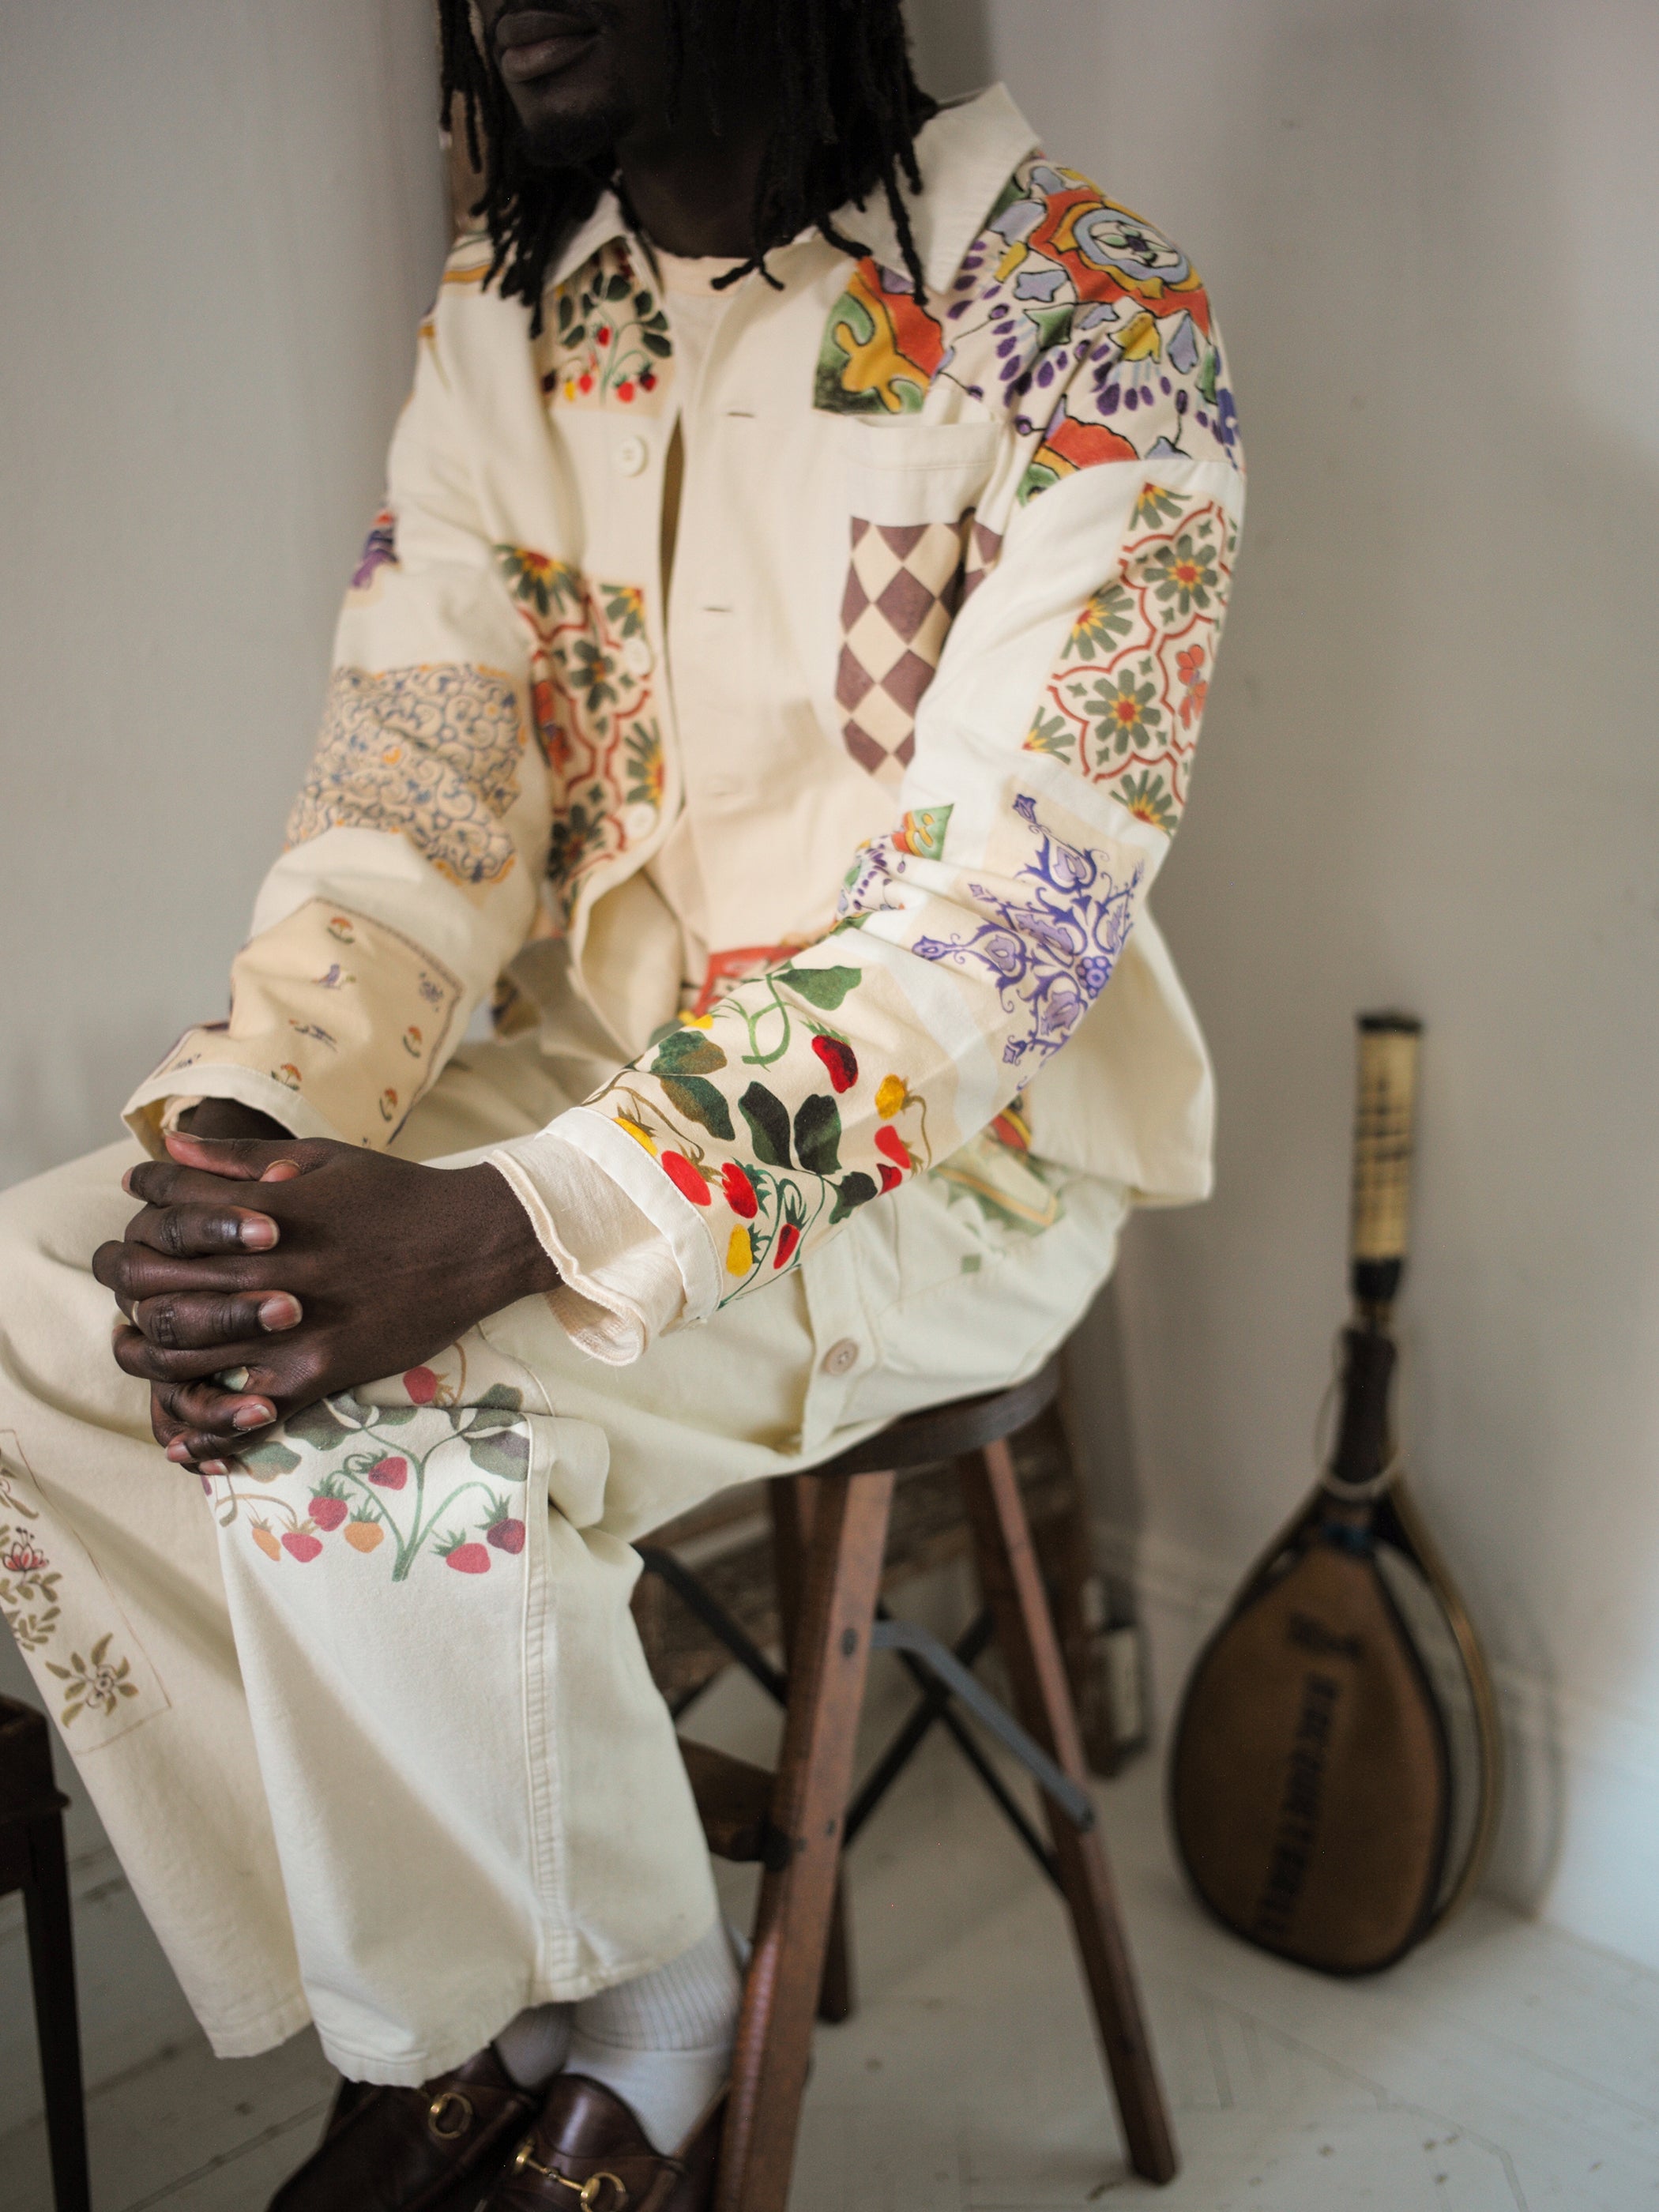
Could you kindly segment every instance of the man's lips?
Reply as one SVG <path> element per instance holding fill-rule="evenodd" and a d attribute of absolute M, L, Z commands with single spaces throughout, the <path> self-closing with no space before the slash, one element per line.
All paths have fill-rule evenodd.
<path fill-rule="evenodd" d="M 524 82 L 554 74 L 568 66 L 589 47 L 597 33 L 593 24 L 560 12 L 544 9 L 512 9 L 500 19 L 494 33 L 502 75 L 509 82 Z"/>

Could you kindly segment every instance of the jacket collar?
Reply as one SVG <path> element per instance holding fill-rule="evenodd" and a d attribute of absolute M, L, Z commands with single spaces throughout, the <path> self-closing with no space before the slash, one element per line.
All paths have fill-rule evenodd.
<path fill-rule="evenodd" d="M 928 291 L 945 290 L 1010 173 L 1037 144 L 1036 136 L 1000 83 L 943 108 L 919 132 L 915 149 L 924 189 L 919 198 L 903 192 Z M 568 240 L 551 271 L 550 285 L 561 284 L 610 240 L 629 235 L 617 195 L 607 188 L 587 218 Z M 898 237 L 883 193 L 876 191 L 861 208 L 851 203 L 836 213 L 836 228 L 864 244 L 878 263 L 898 270 L 904 266 Z M 791 249 L 817 240 L 815 230 L 793 241 Z"/>
<path fill-rule="evenodd" d="M 1000 84 L 944 108 L 919 132 L 915 149 L 924 189 L 918 198 L 901 186 L 929 293 L 946 289 L 1011 172 L 1037 144 L 1037 138 L 1005 87 Z M 902 270 L 903 256 L 884 193 L 877 190 L 861 209 L 850 205 L 836 212 L 836 228 L 866 244 L 874 259 L 884 267 Z"/>

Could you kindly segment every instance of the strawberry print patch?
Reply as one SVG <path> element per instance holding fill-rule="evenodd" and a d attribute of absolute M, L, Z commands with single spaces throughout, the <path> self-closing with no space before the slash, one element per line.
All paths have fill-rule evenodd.
<path fill-rule="evenodd" d="M 526 1538 L 524 1488 L 530 1466 L 529 1432 L 517 1389 L 497 1382 L 466 1403 L 465 1356 L 457 1351 L 458 1375 L 419 1366 L 401 1377 L 407 1404 L 372 1405 L 349 1394 L 323 1401 L 288 1419 L 273 1436 L 245 1449 L 228 1474 L 211 1480 L 215 1510 L 222 1529 L 240 1526 L 275 1570 L 311 1567 L 330 1552 L 351 1553 L 394 1584 L 442 1570 L 471 1577 L 484 1576 L 523 1553 Z"/>

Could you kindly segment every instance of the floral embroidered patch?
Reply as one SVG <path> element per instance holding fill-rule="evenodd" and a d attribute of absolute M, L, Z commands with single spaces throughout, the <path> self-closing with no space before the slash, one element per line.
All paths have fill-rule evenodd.
<path fill-rule="evenodd" d="M 1046 686 L 1024 749 L 1050 754 L 1097 784 L 1105 784 L 1136 818 L 1171 835 L 1186 803 L 1188 779 L 1230 586 L 1237 526 L 1217 502 L 1149 484 L 1139 496 L 1135 520 L 1146 527 L 1126 544 L 1119 574 L 1097 590 L 1078 616 Z"/>
<path fill-rule="evenodd" d="M 100 1571 L 68 1525 L 47 1507 L 15 1431 L 0 1431 L 0 1610 L 76 1756 L 96 1751 L 170 1706 L 170 1699 Z"/>
<path fill-rule="evenodd" d="M 51 1642 L 61 1620 L 60 1572 L 24 1518 L 0 1520 L 0 1607 L 21 1650 L 27 1653 Z M 35 1518 L 34 1509 L 21 1506 L 0 1475 L 0 1502 L 15 1516 Z"/>
<path fill-rule="evenodd" d="M 1034 442 L 1018 492 L 1022 501 L 1078 469 L 1103 462 L 1176 453 L 1239 464 L 1235 408 L 1203 284 L 1181 249 L 1076 173 L 1037 155 L 1023 163 L 1008 181 L 945 296 L 919 301 L 908 275 L 864 258 L 828 317 L 815 382 L 815 405 L 833 413 L 880 416 L 920 412 L 934 382 L 948 380 L 969 400 L 1013 420 L 1017 431 Z"/>
<path fill-rule="evenodd" d="M 537 354 L 542 389 L 550 404 L 654 414 L 662 405 L 672 368 L 672 347 L 667 319 L 650 281 L 636 274 L 626 241 L 613 238 L 556 289 Z"/>
<path fill-rule="evenodd" d="M 907 811 L 892 838 L 895 849 L 917 858 L 937 861 L 943 858 L 946 829 L 954 808 L 951 804 Z"/>
<path fill-rule="evenodd" d="M 814 404 L 818 409 L 842 414 L 882 416 L 919 411 L 945 355 L 945 343 L 939 320 L 917 301 L 912 284 L 866 257 L 855 264 L 847 287 L 830 312 L 821 349 L 815 382 Z"/>
<path fill-rule="evenodd" d="M 1012 1103 L 982 1131 L 932 1170 L 932 1179 L 944 1188 L 950 1201 L 961 1205 L 978 1222 L 983 1243 L 992 1252 L 1006 1249 L 1009 1238 L 1039 1235 L 1060 1219 L 1065 1211 L 1061 1193 L 1050 1183 L 1048 1170 L 1030 1154 L 1030 1128 L 1018 1103 Z M 974 1260 L 963 1262 L 970 1273 L 979 1262 Z"/>
<path fill-rule="evenodd" d="M 334 672 L 312 768 L 289 818 L 288 842 L 297 845 L 339 825 L 401 834 L 444 876 L 465 888 L 498 884 L 515 865 L 515 847 L 500 823 L 518 797 L 517 770 L 526 740 L 514 687 L 504 673 L 462 663 L 437 663 L 374 672 L 349 665 Z"/>
<path fill-rule="evenodd" d="M 1104 852 L 1061 838 L 1043 827 L 1032 796 L 1023 793 L 1014 798 L 1012 811 L 1030 834 L 1030 856 L 1018 868 L 1010 888 L 969 880 L 965 889 L 981 917 L 970 930 L 914 939 L 912 949 L 924 959 L 947 963 L 994 984 L 1008 1023 L 1002 1049 L 1003 1064 L 1017 1068 L 1021 1089 L 1069 1036 L 1110 977 L 1133 923 L 1144 866 L 1138 863 L 1122 881 L 1109 872 Z"/>
<path fill-rule="evenodd" d="M 866 1073 L 850 1038 L 830 1018 L 866 980 L 860 967 L 791 963 L 765 975 L 765 993 L 750 989 L 672 1028 L 586 1103 L 603 1109 L 653 1158 L 682 1195 L 702 1210 L 722 1270 L 721 1304 L 799 1261 L 811 1238 L 933 1162 L 926 1102 L 898 1073 Z M 844 1158 L 843 1103 L 874 1110 L 868 1151 L 859 1161 Z"/>
<path fill-rule="evenodd" d="M 398 566 L 395 536 L 396 517 L 390 507 L 383 507 L 374 520 L 350 580 L 349 591 L 354 599 L 360 601 L 372 596 L 378 586 L 379 574 L 384 568 Z"/>
<path fill-rule="evenodd" d="M 802 949 L 805 939 L 769 945 L 726 948 L 710 953 L 702 981 L 693 988 L 688 986 L 690 1003 L 684 1006 L 684 1012 L 691 1018 L 702 1017 L 740 984 L 768 969 L 785 966 L 793 953 Z"/>
<path fill-rule="evenodd" d="M 463 994 L 459 979 L 414 940 L 374 918 L 312 899 L 245 945 L 232 964 L 232 1022 L 188 1030 L 152 1074 L 152 1085 L 202 1066 L 248 1066 L 255 1043 L 265 1053 L 264 1072 L 299 1095 L 344 1139 L 378 1147 L 391 1141 L 444 1060 L 447 1043 Z M 385 1054 L 369 1055 L 375 1041 L 397 1055 L 389 1083 Z"/>
<path fill-rule="evenodd" d="M 553 776 L 553 808 L 547 872 L 567 920 L 584 883 L 597 867 L 653 836 L 660 819 L 665 794 L 666 765 L 655 702 L 655 666 L 646 629 L 643 593 L 637 586 L 590 580 L 574 565 L 520 546 L 497 545 L 496 562 L 532 637 L 532 707 L 538 735 Z"/>

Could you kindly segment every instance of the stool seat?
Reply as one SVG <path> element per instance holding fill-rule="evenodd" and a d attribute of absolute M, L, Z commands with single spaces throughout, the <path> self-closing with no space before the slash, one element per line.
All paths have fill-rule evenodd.
<path fill-rule="evenodd" d="M 892 1423 L 838 1456 L 805 1472 L 808 1480 L 889 1470 L 897 1473 L 963 1457 L 1015 1433 L 1037 1418 L 1059 1395 L 1061 1370 L 1058 1358 L 1049 1360 L 1032 1377 L 1002 1390 L 930 1407 Z"/>
<path fill-rule="evenodd" d="M 1133 2170 L 1162 2184 L 1178 2168 L 1173 2132 L 1141 2010 L 1111 1878 L 1092 1810 L 1077 1717 L 1007 1439 L 1048 1407 L 1060 1387 L 1057 1358 L 1018 1385 L 927 1409 L 890 1425 L 826 1462 L 768 1486 L 786 1669 L 781 1672 L 672 1553 L 641 1546 L 641 1560 L 689 1605 L 786 1712 L 776 1774 L 684 1738 L 680 1746 L 711 1850 L 763 1867 L 723 2134 L 714 2212 L 785 2212 L 814 2016 L 843 2019 L 853 2006 L 839 1863 L 845 1846 L 935 1719 L 945 1724 L 1063 1895 Z M 916 1623 L 891 1620 L 879 1601 L 884 1553 L 896 1474 L 952 1462 L 961 1484 L 986 1610 L 951 1651 Z M 893 1649 L 926 1692 L 915 1712 L 850 1808 L 854 1742 L 871 1650 Z M 1041 1791 L 1050 1843 L 1042 1842 L 951 1704 L 963 1704 L 1029 1771 Z M 971 1662 L 995 1633 L 1018 1709 L 1010 1714 L 971 1674 Z"/>

